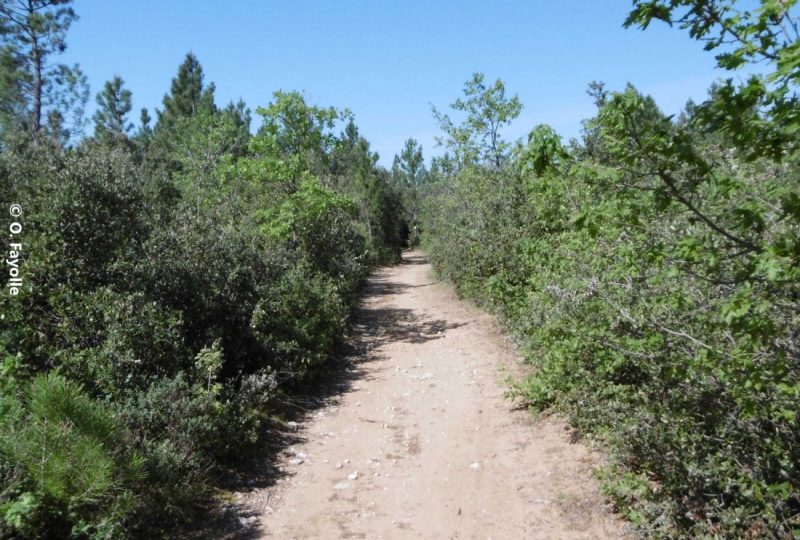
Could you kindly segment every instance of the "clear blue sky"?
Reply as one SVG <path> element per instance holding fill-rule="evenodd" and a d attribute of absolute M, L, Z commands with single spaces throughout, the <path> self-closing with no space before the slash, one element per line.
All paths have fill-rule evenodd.
<path fill-rule="evenodd" d="M 157 0 L 76 0 L 74 6 L 80 18 L 71 28 L 64 60 L 80 63 L 89 78 L 92 95 L 89 112 L 94 108 L 94 94 L 117 73 L 132 91 L 136 122 L 140 107 L 157 108 L 187 50 L 195 53 L 203 66 L 207 82 L 214 81 L 219 105 L 242 98 L 251 109 L 269 102 L 273 90 L 301 90 L 312 103 L 352 109 L 361 130 L 387 166 L 408 136 L 421 141 L 428 157 L 437 151 L 433 138 L 439 132 L 430 112 L 430 103 L 445 109 L 460 93 L 464 82 L 477 70 L 492 80 L 502 77 L 510 93 L 518 93 L 524 105 L 522 116 L 505 132 L 508 139 L 524 136 L 535 124 L 548 123 L 567 138 L 579 135 L 581 120 L 593 114 L 593 104 L 584 91 L 591 80 L 603 80 L 610 89 L 621 89 L 628 81 L 655 98 L 666 113 L 678 112 L 688 98 L 703 99 L 710 83 L 724 74 L 714 69 L 714 58 L 682 31 L 657 24 L 644 31 L 621 28 L 631 4 L 628 0 L 494 1 L 371 1 Z"/>

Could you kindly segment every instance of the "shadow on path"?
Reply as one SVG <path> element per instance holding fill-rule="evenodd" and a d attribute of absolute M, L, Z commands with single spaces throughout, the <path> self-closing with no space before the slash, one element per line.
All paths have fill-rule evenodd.
<path fill-rule="evenodd" d="M 398 265 L 420 265 L 429 263 L 427 257 L 416 252 L 404 252 L 401 259 L 398 263 Z"/>
<path fill-rule="evenodd" d="M 269 410 L 271 417 L 263 431 L 261 443 L 255 455 L 241 456 L 239 465 L 220 476 L 218 484 L 222 492 L 245 493 L 256 491 L 265 498 L 269 493 L 268 488 L 291 476 L 290 472 L 281 469 L 278 465 L 280 455 L 290 452 L 291 447 L 307 442 L 307 436 L 302 426 L 315 415 L 325 415 L 324 407 L 339 405 L 341 396 L 351 391 L 355 381 L 368 379 L 369 365 L 382 357 L 375 350 L 385 344 L 403 342 L 417 344 L 441 338 L 447 330 L 460 327 L 467 323 L 450 323 L 443 319 L 432 320 L 411 309 L 386 306 L 386 298 L 432 284 L 413 285 L 394 281 L 379 271 L 366 280 L 361 290 L 361 301 L 351 315 L 348 334 L 325 365 L 320 368 L 314 376 L 301 382 L 288 380 L 284 385 L 282 396 L 274 400 Z M 181 533 L 176 538 L 197 539 L 210 537 L 229 540 L 248 540 L 260 537 L 264 533 L 259 521 L 259 512 L 231 500 L 205 509 L 205 519 L 195 525 L 194 530 Z M 399 265 L 419 265 L 428 263 L 424 256 L 406 253 Z M 263 506 L 268 506 L 268 501 L 262 501 Z"/>
<path fill-rule="evenodd" d="M 461 327 L 464 323 L 449 323 L 443 319 L 433 320 L 425 320 L 420 317 L 411 309 L 395 308 L 374 308 L 370 309 L 363 309 L 353 323 L 354 328 L 358 331 L 359 338 L 371 349 L 386 343 L 397 342 L 405 342 L 417 344 L 441 338 L 446 330 Z"/>

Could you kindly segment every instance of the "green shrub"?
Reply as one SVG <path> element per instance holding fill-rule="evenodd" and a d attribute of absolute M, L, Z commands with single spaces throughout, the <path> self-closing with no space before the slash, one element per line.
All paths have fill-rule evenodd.
<path fill-rule="evenodd" d="M 161 378 L 144 392 L 136 393 L 119 405 L 119 419 L 129 432 L 134 446 L 143 458 L 143 467 L 147 474 L 147 482 L 138 485 L 139 494 L 146 503 L 141 509 L 140 519 L 173 526 L 183 517 L 191 516 L 196 506 L 209 492 L 209 478 L 218 457 L 224 454 L 229 446 L 237 444 L 236 437 L 229 437 L 225 426 L 229 412 L 227 406 L 219 401 L 201 384 L 191 384 L 182 373 L 172 378 Z"/>
<path fill-rule="evenodd" d="M 630 89 L 603 97 L 597 117 L 586 124 L 592 144 L 567 151 L 554 143 L 548 130 L 538 129 L 504 172 L 472 165 L 441 173 L 433 182 L 439 189 L 426 205 L 425 243 L 439 272 L 455 281 L 460 292 L 496 309 L 516 335 L 535 371 L 511 393 L 535 409 L 554 408 L 565 413 L 576 427 L 606 445 L 613 459 L 613 470 L 604 477 L 605 489 L 619 507 L 651 537 L 790 537 L 800 532 L 800 430 L 800 343 L 797 338 L 800 244 L 800 217 L 796 210 L 798 164 L 794 154 L 780 162 L 767 158 L 751 159 L 743 152 L 720 145 L 718 135 L 700 130 L 691 118 L 678 125 L 660 114 L 653 101 Z"/>
<path fill-rule="evenodd" d="M 194 520 L 200 507 L 206 507 L 222 473 L 243 463 L 268 436 L 263 426 L 275 413 L 275 398 L 302 389 L 303 382 L 322 366 L 343 334 L 358 287 L 372 265 L 399 252 L 397 196 L 350 116 L 332 109 L 307 105 L 299 93 L 275 93 L 275 102 L 261 111 L 266 125 L 254 138 L 249 131 L 249 112 L 242 103 L 220 109 L 214 104 L 213 87 L 179 91 L 188 73 L 201 73 L 196 57 L 188 56 L 154 131 L 145 126 L 138 135 L 88 138 L 71 147 L 4 133 L 0 147 L 0 188 L 23 207 L 23 288 L 18 296 L 0 295 L 0 344 L 11 356 L 0 375 L 0 537 L 164 537 Z M 348 134 L 338 138 L 332 131 L 337 119 L 349 118 Z"/>
<path fill-rule="evenodd" d="M 270 354 L 270 366 L 282 374 L 297 377 L 304 375 L 327 357 L 336 341 L 342 336 L 349 311 L 347 299 L 342 296 L 341 289 L 353 286 L 315 272 L 311 264 L 301 262 L 287 271 L 275 285 L 265 292 L 254 310 L 250 325 L 259 340 Z"/>

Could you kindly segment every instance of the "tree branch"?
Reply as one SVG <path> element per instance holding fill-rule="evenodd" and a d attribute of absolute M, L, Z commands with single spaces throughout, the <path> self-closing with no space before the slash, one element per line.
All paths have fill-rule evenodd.
<path fill-rule="evenodd" d="M 676 186 L 675 180 L 665 170 L 660 170 L 656 173 L 669 190 L 671 195 L 695 214 L 698 218 L 712 229 L 737 245 L 746 248 L 746 252 L 753 251 L 760 251 L 760 248 L 755 244 L 749 241 L 736 236 L 721 227 L 715 223 L 698 209 L 695 205 L 680 193 Z"/>

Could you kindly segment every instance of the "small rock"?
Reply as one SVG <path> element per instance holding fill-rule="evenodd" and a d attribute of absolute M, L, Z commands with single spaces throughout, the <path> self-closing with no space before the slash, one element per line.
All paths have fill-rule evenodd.
<path fill-rule="evenodd" d="M 341 462 L 337 462 L 335 466 L 336 469 L 341 469 L 343 466 Z"/>
<path fill-rule="evenodd" d="M 420 380 L 428 380 L 434 378 L 434 374 L 432 373 L 426 373 L 421 376 L 420 375 Z"/>
<path fill-rule="evenodd" d="M 339 482 L 341 483 L 337 483 L 334 487 L 335 490 L 344 490 L 349 488 L 350 484 L 347 482 Z"/>
<path fill-rule="evenodd" d="M 476 470 L 481 468 L 481 466 L 479 462 L 474 462 L 476 463 L 472 463 L 470 466 L 471 469 Z"/>
<path fill-rule="evenodd" d="M 288 463 L 295 466 L 299 465 L 303 463 L 304 463 L 304 459 L 297 457 L 299 458 L 294 458 L 290 460 L 289 461 Z"/>
<path fill-rule="evenodd" d="M 354 471 L 354 472 L 348 475 L 348 479 L 351 480 L 355 480 L 357 479 L 359 475 L 358 471 Z"/>
<path fill-rule="evenodd" d="M 287 427 L 296 431 L 299 427 L 299 425 L 297 422 L 293 421 L 290 421 L 286 423 Z"/>
<path fill-rule="evenodd" d="M 238 520 L 241 526 L 245 527 L 254 522 L 258 518 L 254 517 L 239 517 Z"/>

